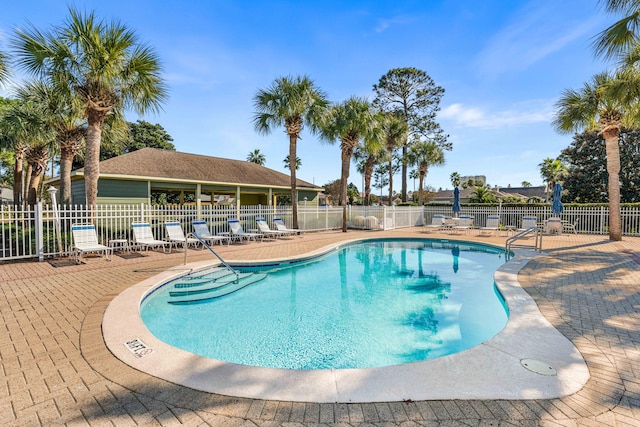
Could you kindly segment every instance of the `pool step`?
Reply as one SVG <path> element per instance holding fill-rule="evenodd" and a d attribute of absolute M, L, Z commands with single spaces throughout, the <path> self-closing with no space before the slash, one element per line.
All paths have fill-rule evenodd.
<path fill-rule="evenodd" d="M 183 304 L 190 304 L 206 302 L 235 292 L 245 287 L 260 281 L 267 277 L 267 274 L 261 273 L 243 273 L 241 278 L 236 282 L 235 277 L 228 279 L 223 279 L 221 283 L 215 282 L 211 288 L 207 291 L 194 293 L 195 292 L 180 296 L 170 295 L 173 297 L 168 300 L 169 303 L 178 305 Z"/>
<path fill-rule="evenodd" d="M 208 279 L 206 283 L 208 286 L 201 287 L 195 288 L 197 289 L 190 288 L 182 290 L 174 291 L 169 292 L 170 297 L 184 296 L 205 293 L 210 292 L 227 285 L 236 280 L 236 274 L 231 274 L 213 281 Z M 255 273 L 238 273 L 237 279 L 240 280 L 253 275 Z"/>
<path fill-rule="evenodd" d="M 198 274 L 197 276 L 190 277 L 186 276 L 179 279 L 174 282 L 174 288 L 188 288 L 201 285 L 210 283 L 217 280 L 230 276 L 235 277 L 235 274 L 226 268 L 222 268 L 203 275 Z"/>

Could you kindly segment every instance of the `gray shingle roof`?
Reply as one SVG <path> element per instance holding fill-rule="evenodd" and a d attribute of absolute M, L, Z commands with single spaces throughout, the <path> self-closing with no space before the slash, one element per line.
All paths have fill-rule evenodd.
<path fill-rule="evenodd" d="M 251 162 L 164 150 L 153 148 L 144 148 L 139 150 L 105 160 L 100 163 L 100 176 L 108 175 L 139 176 L 164 179 L 217 183 L 269 186 L 290 188 L 290 175 L 279 172 Z M 298 179 L 297 186 L 318 189 L 322 188 L 305 181 Z M 77 172 L 84 172 L 80 168 Z"/>

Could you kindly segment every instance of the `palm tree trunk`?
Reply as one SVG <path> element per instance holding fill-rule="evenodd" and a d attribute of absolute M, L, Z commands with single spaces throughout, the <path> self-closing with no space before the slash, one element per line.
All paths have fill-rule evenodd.
<path fill-rule="evenodd" d="M 76 154 L 65 149 L 61 149 L 60 158 L 60 198 L 59 203 L 62 205 L 69 205 L 71 201 L 71 177 L 70 177 L 72 166 L 73 159 Z"/>
<path fill-rule="evenodd" d="M 21 198 L 24 210 L 27 208 L 28 202 L 28 197 L 29 187 L 32 171 L 32 167 L 31 163 L 27 162 L 27 167 L 26 171 L 21 178 L 21 183 L 22 193 Z"/>
<path fill-rule="evenodd" d="M 375 165 L 375 160 L 373 157 L 369 157 L 366 162 L 364 172 L 364 181 L 365 185 L 364 192 L 364 205 L 369 207 L 370 203 L 370 199 L 371 179 Z"/>
<path fill-rule="evenodd" d="M 423 187 L 424 179 L 426 175 L 426 171 L 424 174 L 421 168 L 420 170 L 419 177 L 419 193 L 418 202 L 419 206 L 423 206 Z"/>
<path fill-rule="evenodd" d="M 85 185 L 86 203 L 87 207 L 95 207 L 97 202 L 99 171 L 99 161 L 102 130 L 106 112 L 90 109 L 88 113 L 88 123 L 86 144 L 84 172 L 85 178 Z"/>
<path fill-rule="evenodd" d="M 14 201 L 14 205 L 21 205 L 22 200 L 23 186 L 24 161 L 25 147 L 21 146 L 16 147 L 15 154 L 14 177 L 13 194 Z"/>
<path fill-rule="evenodd" d="M 27 198 L 29 206 L 33 207 L 37 202 L 37 196 L 38 188 L 42 175 L 42 169 L 37 166 L 30 166 L 31 172 L 29 181 L 28 190 L 28 198 Z"/>
<path fill-rule="evenodd" d="M 296 173 L 297 165 L 296 159 L 297 151 L 297 134 L 289 134 L 290 141 L 289 154 L 289 162 L 291 177 L 291 195 L 293 228 L 298 230 L 298 204 L 297 181 Z"/>
<path fill-rule="evenodd" d="M 613 241 L 618 241 L 622 240 L 620 201 L 620 184 L 619 179 L 620 163 L 619 140 L 619 128 L 613 127 L 609 129 L 605 129 L 602 133 L 605 138 L 606 155 L 607 159 L 608 185 L 609 209 L 609 238 Z"/>
<path fill-rule="evenodd" d="M 343 206 L 343 220 L 342 231 L 347 233 L 347 203 L 348 199 L 347 195 L 348 191 L 348 180 L 350 172 L 350 167 L 351 157 L 354 150 L 354 146 L 348 142 L 343 141 L 342 145 L 341 156 L 342 163 L 341 170 L 341 184 L 340 199 Z"/>

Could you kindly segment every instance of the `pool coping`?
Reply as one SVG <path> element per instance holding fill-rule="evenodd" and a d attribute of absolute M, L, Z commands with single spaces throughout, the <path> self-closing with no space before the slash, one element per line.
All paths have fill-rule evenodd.
<path fill-rule="evenodd" d="M 105 343 L 114 356 L 133 368 L 153 376 L 194 389 L 217 394 L 258 399 L 320 403 L 337 402 L 378 402 L 445 399 L 545 399 L 567 396 L 581 389 L 589 379 L 589 371 L 583 358 L 574 345 L 546 320 L 531 297 L 520 286 L 517 277 L 519 271 L 531 260 L 545 254 L 529 250 L 517 250 L 513 258 L 498 269 L 493 277 L 509 308 L 510 315 L 506 327 L 491 339 L 475 347 L 456 354 L 426 361 L 378 368 L 325 370 L 292 370 L 244 366 L 202 357 L 171 346 L 155 338 L 144 325 L 139 314 L 139 305 L 146 294 L 159 284 L 184 274 L 186 269 L 195 270 L 217 264 L 209 261 L 177 266 L 128 288 L 113 299 L 104 312 L 102 328 Z M 353 239 L 338 243 L 295 257 L 252 261 L 227 261 L 237 264 L 267 263 L 319 256 L 350 243 L 371 239 Z M 544 375 L 526 369 L 521 362 L 528 359 L 555 369 L 557 375 Z M 447 239 L 424 239 L 443 241 Z"/>

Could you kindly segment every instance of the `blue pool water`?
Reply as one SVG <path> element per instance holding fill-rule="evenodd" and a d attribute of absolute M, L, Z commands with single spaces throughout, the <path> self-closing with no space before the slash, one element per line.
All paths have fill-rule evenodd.
<path fill-rule="evenodd" d="M 508 315 L 504 302 L 495 287 L 493 276 L 496 269 L 505 262 L 503 251 L 486 246 L 461 242 L 419 239 L 383 239 L 347 245 L 315 259 L 284 266 L 254 267 L 248 270 L 269 272 L 267 278 L 231 294 L 203 303 L 176 306 L 167 302 L 171 283 L 157 289 L 141 303 L 141 315 L 145 324 L 156 337 L 172 345 L 203 356 L 239 364 L 290 369 L 329 369 L 378 367 L 414 362 L 448 355 L 476 346 L 500 332 L 506 324 Z"/>

